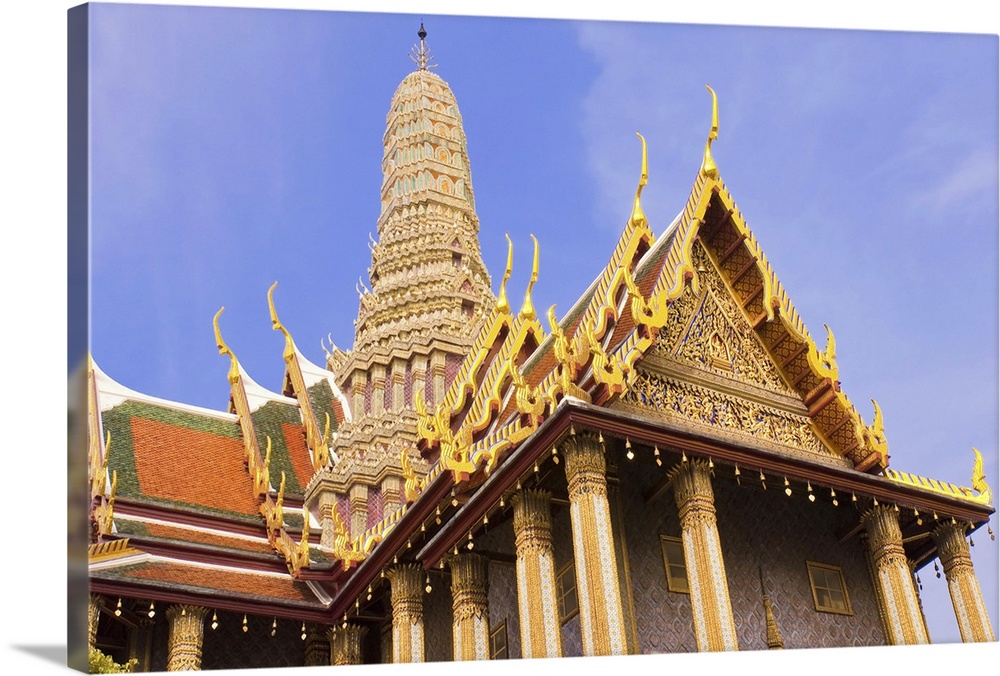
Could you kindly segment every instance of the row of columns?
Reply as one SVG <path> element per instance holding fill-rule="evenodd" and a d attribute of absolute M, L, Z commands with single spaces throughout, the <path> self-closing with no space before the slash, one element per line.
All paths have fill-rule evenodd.
<path fill-rule="evenodd" d="M 619 655 L 628 652 L 618 561 L 615 552 L 603 444 L 597 434 L 583 433 L 571 437 L 562 447 L 567 479 L 583 655 Z M 709 464 L 697 459 L 681 463 L 672 477 L 681 528 L 695 636 L 699 651 L 739 650 L 718 528 Z M 522 489 L 512 497 L 519 623 L 523 658 L 562 656 L 552 535 L 551 498 L 545 491 Z M 929 643 L 913 575 L 904 551 L 897 510 L 877 504 L 862 516 L 878 601 L 885 612 L 887 640 L 890 644 Z M 454 656 L 455 660 L 489 659 L 488 561 L 473 553 L 462 553 L 449 559 L 452 578 Z M 963 641 L 994 641 L 994 636 L 972 564 L 963 523 L 941 523 L 933 533 L 945 571 Z M 423 569 L 417 564 L 399 564 L 386 571 L 391 590 L 393 663 L 424 662 Z M 181 605 L 168 608 L 166 615 L 170 623 L 168 670 L 198 669 L 206 608 Z M 331 630 L 307 649 L 307 664 L 360 664 L 365 627 L 349 624 Z M 91 645 L 96 634 L 95 600 L 91 597 Z"/>

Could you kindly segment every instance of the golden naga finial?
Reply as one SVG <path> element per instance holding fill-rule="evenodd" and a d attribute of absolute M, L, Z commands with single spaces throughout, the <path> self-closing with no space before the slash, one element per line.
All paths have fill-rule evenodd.
<path fill-rule="evenodd" d="M 719 126 L 718 117 L 718 103 L 716 94 L 712 88 L 706 84 L 706 88 L 712 96 L 712 124 L 706 144 L 701 170 L 701 175 L 707 178 L 714 179 L 719 178 L 718 169 L 711 155 L 711 147 L 712 141 L 717 139 Z"/>
<path fill-rule="evenodd" d="M 276 500 L 275 501 L 273 510 L 270 512 L 267 525 L 270 530 L 277 530 L 281 528 L 283 524 L 283 506 L 286 481 L 286 476 L 284 471 L 282 471 L 280 484 Z"/>
<path fill-rule="evenodd" d="M 521 317 L 530 321 L 536 318 L 536 314 L 532 303 L 531 294 L 534 283 L 538 280 L 538 257 L 539 253 L 538 248 L 538 241 L 532 233 L 530 236 L 534 243 L 534 250 L 532 271 L 526 291 L 524 301 L 520 313 Z"/>
<path fill-rule="evenodd" d="M 636 133 L 641 142 L 642 150 L 641 174 L 634 200 L 633 210 L 629 220 L 629 225 L 633 227 L 648 227 L 648 223 L 642 208 L 640 199 L 643 188 L 648 182 L 647 144 L 641 133 L 637 132 Z"/>
<path fill-rule="evenodd" d="M 835 384 L 839 377 L 839 370 L 836 360 L 836 344 L 834 334 L 828 325 L 824 324 L 827 334 L 827 343 L 825 348 L 821 353 L 817 345 L 815 350 L 810 349 L 807 354 L 807 359 L 814 370 L 822 378 L 829 378 Z"/>
<path fill-rule="evenodd" d="M 506 294 L 506 285 L 512 271 L 513 263 L 513 246 L 509 234 L 505 233 L 505 237 L 508 243 L 508 251 L 506 268 L 501 283 L 496 306 L 497 310 L 503 313 L 509 312 L 510 306 Z"/>
<path fill-rule="evenodd" d="M 271 458 L 272 443 L 271 438 L 268 434 L 266 437 L 266 451 L 262 466 L 255 467 L 254 472 L 254 486 L 257 496 L 266 494 L 270 488 L 270 477 L 269 470 Z"/>
<path fill-rule="evenodd" d="M 407 448 L 404 447 L 401 452 L 401 461 L 402 473 L 404 480 L 404 495 L 407 503 L 412 503 L 419 497 L 420 491 L 419 481 L 412 467 Z"/>
<path fill-rule="evenodd" d="M 231 362 L 228 374 L 228 379 L 231 384 L 235 384 L 239 378 L 239 368 L 237 358 L 224 340 L 221 333 L 218 321 L 224 310 L 224 306 L 219 309 L 213 318 L 213 325 L 216 342 L 220 355 L 228 355 Z"/>
<path fill-rule="evenodd" d="M 290 360 L 294 355 L 294 343 L 290 334 L 280 321 L 277 314 L 273 300 L 273 292 L 279 282 L 275 281 L 269 289 L 267 295 L 269 310 L 273 329 L 282 332 L 285 338 L 285 348 L 283 354 L 285 361 Z"/>
<path fill-rule="evenodd" d="M 104 446 L 103 462 L 101 458 L 100 447 L 99 442 L 92 444 L 90 469 L 91 475 L 91 495 L 95 498 L 104 495 L 107 483 L 107 472 L 111 443 L 111 431 L 106 429 L 106 440 Z"/>
<path fill-rule="evenodd" d="M 986 481 L 986 476 L 984 470 L 984 464 L 982 456 L 978 449 L 973 448 L 974 456 L 974 464 L 972 476 L 972 487 L 980 494 L 977 499 L 987 505 L 992 505 L 992 494 L 991 489 Z"/>

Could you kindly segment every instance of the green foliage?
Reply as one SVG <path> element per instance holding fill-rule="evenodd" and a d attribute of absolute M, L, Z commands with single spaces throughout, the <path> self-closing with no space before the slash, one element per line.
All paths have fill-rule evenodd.
<path fill-rule="evenodd" d="M 103 674 L 130 673 L 137 664 L 137 660 L 133 658 L 124 664 L 117 663 L 109 656 L 105 654 L 97 648 L 91 647 L 89 653 L 89 672 L 93 674 Z"/>

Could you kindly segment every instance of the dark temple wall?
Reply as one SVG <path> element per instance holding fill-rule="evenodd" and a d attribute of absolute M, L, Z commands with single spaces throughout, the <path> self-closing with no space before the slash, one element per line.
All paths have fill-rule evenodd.
<path fill-rule="evenodd" d="M 202 670 L 221 669 L 248 669 L 258 667 L 269 668 L 303 666 L 305 658 L 305 643 L 301 638 L 301 623 L 279 619 L 274 629 L 275 635 L 271 636 L 273 617 L 247 615 L 247 632 L 242 632 L 243 614 L 218 611 L 218 629 L 211 629 L 211 611 L 206 618 L 202 662 Z"/>
<path fill-rule="evenodd" d="M 718 526 L 740 649 L 766 649 L 766 630 L 758 570 L 762 566 L 774 613 L 787 648 L 884 645 L 884 636 L 864 552 L 857 536 L 840 545 L 837 534 L 859 517 L 848 496 L 834 508 L 826 491 L 814 486 L 816 501 L 810 503 L 804 486 L 793 485 L 793 497 L 786 497 L 781 477 L 768 477 L 766 491 L 762 489 L 757 472 L 745 467 L 738 486 L 731 467 L 717 466 L 713 482 Z M 668 592 L 659 535 L 680 537 L 680 527 L 672 488 L 646 505 L 642 493 L 665 476 L 665 470 L 677 457 L 664 453 L 664 467 L 657 467 L 650 459 L 651 453 L 640 453 L 632 463 L 621 457 L 618 467 L 640 648 L 641 653 L 696 651 L 689 595 Z M 815 611 L 806 565 L 808 561 L 840 566 L 852 609 L 851 616 Z"/>

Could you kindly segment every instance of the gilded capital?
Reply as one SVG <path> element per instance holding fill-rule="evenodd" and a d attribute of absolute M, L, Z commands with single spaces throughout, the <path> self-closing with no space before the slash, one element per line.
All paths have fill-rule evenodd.
<path fill-rule="evenodd" d="M 902 543 L 902 534 L 899 524 L 897 512 L 890 506 L 882 504 L 873 507 L 865 512 L 862 516 L 862 521 L 869 538 L 869 547 L 876 564 L 880 568 L 889 565 L 908 565 Z"/>
<path fill-rule="evenodd" d="M 363 664 L 363 641 L 368 629 L 364 626 L 348 623 L 346 627 L 342 626 L 335 627 L 332 632 L 330 641 L 331 651 L 331 664 L 336 665 L 358 665 Z"/>
<path fill-rule="evenodd" d="M 598 434 L 591 432 L 583 432 L 566 438 L 560 446 L 565 460 L 565 469 L 570 497 L 591 493 L 606 496 L 607 492 L 606 479 L 606 465 L 603 445 Z"/>
<path fill-rule="evenodd" d="M 405 621 L 413 623 L 422 622 L 423 599 L 422 570 L 418 564 L 401 564 L 388 569 L 387 574 L 391 588 L 391 598 L 394 620 Z"/>
<path fill-rule="evenodd" d="M 678 507 L 680 520 L 682 527 L 707 520 L 715 521 L 714 495 L 711 483 L 710 469 L 707 462 L 696 458 L 683 463 L 674 471 L 673 484 L 676 503 Z"/>
<path fill-rule="evenodd" d="M 517 552 L 538 551 L 553 552 L 552 533 L 551 504 L 551 494 L 545 491 L 525 489 L 516 493 L 511 500 L 513 508 L 513 524 Z"/>
<path fill-rule="evenodd" d="M 481 556 L 474 554 L 461 554 L 452 558 L 449 563 L 451 571 L 451 586 L 453 601 L 454 620 L 456 624 L 470 617 L 482 617 L 486 616 L 488 605 L 488 561 Z"/>
<path fill-rule="evenodd" d="M 967 522 L 960 521 L 953 524 L 949 521 L 938 525 L 931 534 L 937 546 L 939 556 L 946 575 L 950 575 L 961 569 L 972 570 L 972 563 L 970 550 L 966 537 Z"/>

